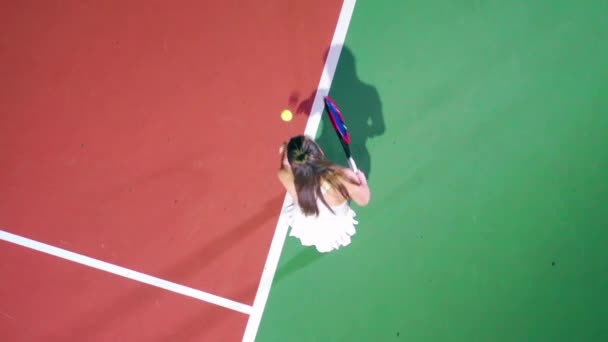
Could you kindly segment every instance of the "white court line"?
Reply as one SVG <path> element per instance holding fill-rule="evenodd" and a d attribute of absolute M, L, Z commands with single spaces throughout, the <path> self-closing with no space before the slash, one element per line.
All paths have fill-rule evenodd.
<path fill-rule="evenodd" d="M 321 120 L 324 107 L 323 98 L 328 94 L 335 72 L 355 6 L 356 0 L 344 0 L 329 51 L 312 107 L 311 114 L 308 119 L 304 134 L 315 137 Z M 282 209 L 264 268 L 244 335 L 243 342 L 254 342 L 266 304 L 287 234 L 288 228 L 283 211 L 286 206 L 292 204 L 290 197 L 286 195 Z"/>
<path fill-rule="evenodd" d="M 252 310 L 251 306 L 240 303 L 221 297 L 185 286 L 125 268 L 66 250 L 0 230 L 0 239 L 12 243 L 48 254 L 94 268 L 150 285 L 220 306 L 246 314 L 250 314 Z"/>

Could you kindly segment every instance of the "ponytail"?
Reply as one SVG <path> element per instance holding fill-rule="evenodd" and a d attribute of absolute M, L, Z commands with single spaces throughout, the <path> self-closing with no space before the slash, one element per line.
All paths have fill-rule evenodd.
<path fill-rule="evenodd" d="M 287 158 L 293 173 L 295 187 L 298 199 L 298 203 L 302 211 L 306 215 L 319 215 L 319 209 L 316 202 L 318 198 L 330 211 L 334 212 L 324 199 L 321 187 L 323 181 L 327 181 L 333 188 L 337 189 L 344 198 L 348 199 L 349 195 L 346 189 L 339 179 L 345 175 L 332 163 L 326 159 L 320 148 L 311 138 L 301 135 L 291 139 L 286 146 L 287 154 Z"/>

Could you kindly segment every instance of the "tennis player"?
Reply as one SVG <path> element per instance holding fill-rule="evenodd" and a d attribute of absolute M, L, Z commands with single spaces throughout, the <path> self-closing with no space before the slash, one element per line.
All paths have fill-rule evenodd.
<path fill-rule="evenodd" d="M 294 136 L 280 147 L 281 164 L 278 174 L 279 179 L 293 200 L 293 205 L 289 206 L 286 212 L 291 229 L 290 236 L 298 238 L 303 246 L 315 246 L 319 252 L 326 253 L 351 244 L 351 238 L 356 232 L 355 225 L 359 223 L 355 219 L 356 214 L 349 205 L 351 200 L 360 206 L 367 206 L 370 200 L 370 190 L 365 176 L 361 171 L 355 172 L 350 169 L 340 167 L 327 159 L 319 145 L 310 137 L 303 135 Z"/>

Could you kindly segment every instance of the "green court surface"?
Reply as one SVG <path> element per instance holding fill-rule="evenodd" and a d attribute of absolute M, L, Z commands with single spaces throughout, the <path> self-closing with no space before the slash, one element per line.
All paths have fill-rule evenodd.
<path fill-rule="evenodd" d="M 369 175 L 373 202 L 366 208 L 355 207 L 360 222 L 351 246 L 324 256 L 288 237 L 256 340 L 262 342 L 339 341 L 608 341 L 608 168 L 608 1 L 391 1 L 358 1 L 331 92 L 342 107 L 353 135 L 355 159 Z M 318 138 L 332 158 L 344 163 L 342 150 L 325 121 Z"/>

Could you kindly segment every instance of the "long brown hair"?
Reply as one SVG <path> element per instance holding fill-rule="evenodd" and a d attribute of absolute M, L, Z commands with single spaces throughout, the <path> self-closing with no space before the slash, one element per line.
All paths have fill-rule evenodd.
<path fill-rule="evenodd" d="M 286 155 L 294 176 L 294 181 L 298 199 L 298 203 L 305 215 L 319 215 L 319 210 L 317 203 L 317 197 L 333 212 L 331 208 L 324 199 L 321 187 L 323 181 L 326 181 L 332 187 L 338 190 L 345 199 L 349 198 L 348 192 L 339 179 L 344 176 L 342 171 L 333 163 L 327 159 L 318 144 L 312 139 L 304 135 L 299 135 L 290 139 L 285 148 Z"/>

